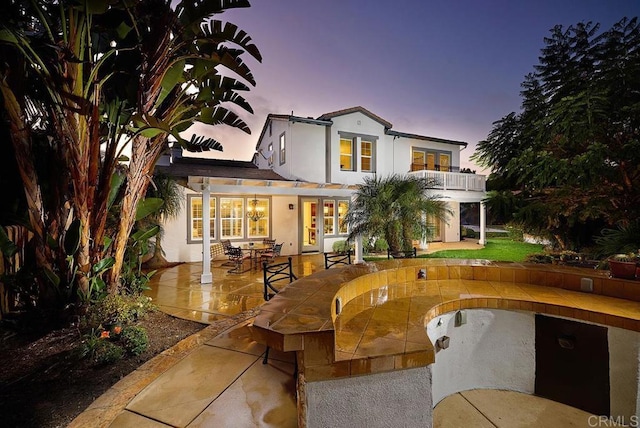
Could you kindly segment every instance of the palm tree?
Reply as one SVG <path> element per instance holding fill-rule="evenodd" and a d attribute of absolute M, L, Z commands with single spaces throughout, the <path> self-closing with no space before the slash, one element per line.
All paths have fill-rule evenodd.
<path fill-rule="evenodd" d="M 10 0 L 2 4 L 3 21 L 0 25 L 0 53 L 3 59 L 0 75 L 1 114 L 8 119 L 12 143 L 27 202 L 30 227 L 35 236 L 36 259 L 42 287 L 58 288 L 63 283 L 73 283 L 81 295 L 88 295 L 92 268 L 102 260 L 114 258 L 108 279 L 109 293 L 117 292 L 126 245 L 135 221 L 136 208 L 146 193 L 154 166 L 165 147 L 167 136 L 171 135 L 187 150 L 221 150 L 223 146 L 215 140 L 200 138 L 185 139 L 179 134 L 197 121 L 212 125 L 225 124 L 250 132 L 246 123 L 227 107 L 234 106 L 253 114 L 251 106 L 237 93 L 256 83 L 242 57 L 247 54 L 260 61 L 260 53 L 249 36 L 235 25 L 211 18 L 229 8 L 250 6 L 247 0 L 176 1 L 168 0 L 99 0 L 88 2 L 68 0 L 43 0 L 35 2 Z M 123 142 L 131 150 L 122 180 L 118 174 L 123 153 Z M 110 209 L 119 209 L 115 226 L 108 221 Z M 41 159 L 48 160 L 44 170 Z"/>
<path fill-rule="evenodd" d="M 392 252 L 403 251 L 411 249 L 413 239 L 427 239 L 433 232 L 432 219 L 445 219 L 449 213 L 444 202 L 438 199 L 438 195 L 431 195 L 430 191 L 434 186 L 433 181 L 421 177 L 392 175 L 384 178 L 374 177 L 366 177 L 356 193 L 345 218 L 350 231 L 348 240 L 352 240 L 357 236 L 384 237 Z"/>

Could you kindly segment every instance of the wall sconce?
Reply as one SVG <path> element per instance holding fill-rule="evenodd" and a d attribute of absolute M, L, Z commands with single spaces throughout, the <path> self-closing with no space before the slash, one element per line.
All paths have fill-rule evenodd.
<path fill-rule="evenodd" d="M 293 210 L 294 208 L 294 204 L 289 204 L 288 206 L 289 210 Z"/>
<path fill-rule="evenodd" d="M 426 279 L 426 270 L 424 269 L 420 269 L 418 272 L 417 278 L 420 279 Z"/>
<path fill-rule="evenodd" d="M 454 325 L 455 327 L 459 327 L 463 325 L 467 322 L 466 312 L 460 310 L 455 313 L 455 318 Z"/>
<path fill-rule="evenodd" d="M 448 348 L 450 343 L 450 338 L 447 336 L 442 336 L 436 340 L 436 351 L 442 350 Z"/>

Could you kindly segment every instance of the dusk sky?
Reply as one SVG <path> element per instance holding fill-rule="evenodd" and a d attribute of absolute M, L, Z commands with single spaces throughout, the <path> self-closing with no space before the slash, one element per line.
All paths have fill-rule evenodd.
<path fill-rule="evenodd" d="M 225 126 L 216 126 L 206 133 L 216 138 L 224 145 L 224 153 L 214 152 L 211 156 L 228 159 L 250 160 L 267 114 L 272 113 L 317 117 L 324 113 L 360 105 L 393 124 L 393 130 L 467 142 L 470 146 L 462 152 L 462 166 L 481 171 L 468 160 L 477 142 L 486 138 L 494 121 L 520 108 L 519 85 L 537 62 L 543 40 L 555 24 L 566 26 L 580 22 L 599 22 L 604 31 L 624 16 L 631 17 L 640 15 L 640 0 L 541 0 L 529 1 L 499 0 L 488 1 L 372 0 L 252 0 L 252 7 L 225 12 L 217 18 L 235 23 L 251 36 L 263 55 L 263 63 L 245 58 L 256 78 L 257 86 L 244 94 L 254 109 L 255 115 L 241 115 L 251 127 L 252 136 Z"/>

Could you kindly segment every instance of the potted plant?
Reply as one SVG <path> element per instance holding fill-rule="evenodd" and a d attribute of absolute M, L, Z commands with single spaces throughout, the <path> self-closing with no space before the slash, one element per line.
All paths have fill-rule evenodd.
<path fill-rule="evenodd" d="M 637 270 L 640 259 L 638 254 L 633 253 L 629 254 L 617 254 L 610 257 L 608 261 L 611 275 L 616 278 L 629 279 L 635 279 L 636 277 Z"/>

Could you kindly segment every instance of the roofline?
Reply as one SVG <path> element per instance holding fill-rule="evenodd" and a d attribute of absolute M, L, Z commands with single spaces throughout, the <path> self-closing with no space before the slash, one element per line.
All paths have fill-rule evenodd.
<path fill-rule="evenodd" d="M 332 117 L 340 116 L 350 114 L 355 112 L 359 112 L 382 124 L 385 128 L 384 133 L 395 137 L 410 138 L 441 143 L 457 145 L 464 148 L 468 147 L 468 143 L 466 142 L 408 133 L 392 130 L 392 124 L 371 112 L 365 108 L 360 106 L 350 108 L 327 113 L 323 114 L 316 119 L 308 117 L 303 117 L 291 115 L 279 114 L 268 114 L 259 137 L 256 143 L 255 150 L 259 150 L 261 142 L 266 132 L 270 120 L 287 120 L 294 123 L 296 122 L 320 125 L 325 126 L 329 126 L 333 125 Z M 255 152 L 252 158 L 252 162 L 255 158 Z"/>
<path fill-rule="evenodd" d="M 426 136 L 415 134 L 401 132 L 388 129 L 390 130 L 385 130 L 385 133 L 394 137 L 411 138 L 430 141 L 435 142 L 458 145 L 466 148 L 469 144 L 466 142 L 458 141 Z"/>
<path fill-rule="evenodd" d="M 349 108 L 332 112 L 322 114 L 318 119 L 323 120 L 329 119 L 333 117 L 345 115 L 350 114 L 355 112 L 359 112 L 380 123 L 385 126 L 386 129 L 392 129 L 392 124 L 384 119 L 361 106 L 357 106 Z"/>
<path fill-rule="evenodd" d="M 291 115 L 279 114 L 275 114 L 269 113 L 266 118 L 258 140 L 257 139 L 255 150 L 257 151 L 267 129 L 269 122 L 274 119 L 281 120 L 287 120 L 293 122 L 293 123 L 298 122 L 304 123 L 315 124 L 325 126 L 329 126 L 334 123 L 330 120 L 326 120 L 316 119 L 309 117 L 303 117 Z"/>

